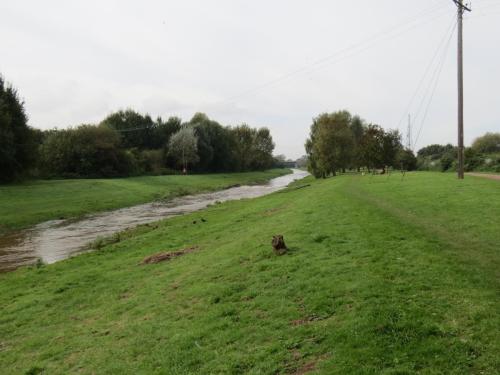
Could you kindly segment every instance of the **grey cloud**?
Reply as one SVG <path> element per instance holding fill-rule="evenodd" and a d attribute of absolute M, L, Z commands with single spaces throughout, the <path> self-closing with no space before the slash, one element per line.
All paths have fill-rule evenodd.
<path fill-rule="evenodd" d="M 295 0 L 251 1 L 241 0 L 99 1 L 27 0 L 0 3 L 0 72 L 18 88 L 26 103 L 32 125 L 42 128 L 73 125 L 100 120 L 111 111 L 129 107 L 163 117 L 179 115 L 187 120 L 195 111 L 205 111 L 210 116 L 225 124 L 249 123 L 256 126 L 270 126 L 278 151 L 294 158 L 304 153 L 303 144 L 313 117 L 324 111 L 348 109 L 386 127 L 395 128 L 406 115 L 405 109 L 437 45 L 446 33 L 455 12 L 452 2 L 445 0 L 425 0 L 417 2 L 395 0 L 313 1 Z M 498 131 L 500 112 L 494 93 L 500 84 L 499 62 L 500 28 L 498 9 L 489 0 L 475 0 L 475 11 L 466 17 L 465 32 L 466 142 L 487 131 Z M 423 127 L 418 144 L 455 142 L 456 102 L 455 42 L 453 38 L 444 66 L 443 72 L 425 122 L 416 121 L 415 128 Z M 405 22 L 412 28 L 398 34 L 384 34 L 380 41 L 373 38 L 381 31 Z M 367 40 L 363 48 L 351 49 L 342 56 L 335 53 Z M 273 83 L 276 79 L 298 70 L 288 78 Z M 409 111 L 416 112 L 416 104 Z"/>

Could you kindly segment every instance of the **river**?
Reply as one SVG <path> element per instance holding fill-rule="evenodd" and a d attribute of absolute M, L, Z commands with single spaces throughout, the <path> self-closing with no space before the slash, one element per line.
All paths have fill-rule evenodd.
<path fill-rule="evenodd" d="M 289 185 L 292 181 L 304 178 L 309 174 L 304 171 L 293 169 L 293 173 L 272 179 L 267 183 L 262 185 L 244 186 L 235 187 L 219 191 L 181 197 L 165 202 L 158 201 L 90 215 L 76 221 L 72 220 L 53 220 L 44 222 L 30 228 L 13 232 L 0 237 L 0 272 L 5 272 L 13 270 L 21 266 L 33 264 L 40 260 L 48 264 L 88 251 L 88 245 L 93 241 L 136 226 L 200 210 L 213 203 L 246 198 L 254 198 L 266 195 L 282 189 Z"/>

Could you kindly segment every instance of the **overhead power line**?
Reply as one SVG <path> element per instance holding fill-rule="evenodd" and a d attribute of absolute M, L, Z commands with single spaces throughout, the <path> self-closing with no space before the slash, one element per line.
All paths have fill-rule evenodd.
<path fill-rule="evenodd" d="M 445 7 L 444 3 L 429 9 L 424 10 L 393 26 L 387 29 L 383 30 L 364 40 L 349 46 L 317 60 L 311 63 L 292 71 L 237 94 L 229 97 L 221 102 L 226 103 L 230 103 L 240 98 L 254 93 L 287 80 L 301 73 L 307 73 L 316 70 L 315 68 L 326 65 L 330 65 L 352 56 L 369 48 L 373 47 L 375 42 L 396 37 L 416 27 L 429 22 L 444 15 L 438 11 Z M 433 13 L 433 17 L 429 18 L 427 17 Z"/>
<path fill-rule="evenodd" d="M 450 31 L 456 26 L 456 20 L 454 15 L 451 21 L 449 28 L 447 28 L 443 37 L 440 41 L 431 59 L 426 67 L 425 71 L 417 85 L 417 86 L 410 99 L 407 106 L 404 111 L 397 125 L 397 129 L 400 130 L 402 123 L 406 116 L 410 111 L 411 107 L 422 87 L 428 75 L 431 71 L 432 66 L 433 66 L 435 61 L 446 42 L 449 38 Z M 417 111 L 417 115 L 414 120 L 418 117 L 418 109 Z"/>
<path fill-rule="evenodd" d="M 455 24 L 442 53 L 441 57 L 436 67 L 431 79 L 429 83 L 428 89 L 426 93 L 423 98 L 421 104 L 425 103 L 427 96 L 427 102 L 422 119 L 421 118 L 420 124 L 413 146 L 415 148 L 420 136 L 421 132 L 426 120 L 430 106 L 434 97 L 435 92 L 439 82 L 446 58 L 451 42 L 453 36 L 455 32 L 456 26 L 456 22 Z M 419 107 L 419 113 L 423 107 Z M 431 95 L 427 95 L 428 92 Z"/>

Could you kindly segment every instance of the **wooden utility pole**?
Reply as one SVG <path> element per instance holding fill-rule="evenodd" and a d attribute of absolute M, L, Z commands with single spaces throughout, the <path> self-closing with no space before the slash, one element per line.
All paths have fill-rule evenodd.
<path fill-rule="evenodd" d="M 452 0 L 457 6 L 457 22 L 458 32 L 457 34 L 458 38 L 457 51 L 458 95 L 458 179 L 464 179 L 464 133 L 463 104 L 464 100 L 463 89 L 463 17 L 464 11 L 472 11 L 468 6 L 464 5 L 463 0 Z"/>

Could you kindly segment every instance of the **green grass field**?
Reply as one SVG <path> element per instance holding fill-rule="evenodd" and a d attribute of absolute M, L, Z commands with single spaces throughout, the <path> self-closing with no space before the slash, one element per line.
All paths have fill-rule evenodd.
<path fill-rule="evenodd" d="M 0 232 L 13 229 L 18 229 L 51 219 L 79 217 L 86 214 L 129 206 L 159 199 L 167 199 L 182 195 L 218 190 L 236 184 L 243 184 L 262 183 L 274 177 L 288 173 L 288 169 L 275 169 L 270 171 L 260 172 L 216 174 L 182 176 L 178 175 L 166 176 L 149 176 L 113 179 L 79 179 L 57 180 L 42 180 L 20 184 L 0 185 Z"/>
<path fill-rule="evenodd" d="M 321 180 L 298 181 L 286 190 L 265 197 L 216 205 L 200 212 L 129 231 L 121 242 L 53 265 L 22 269 L 0 276 L 0 366 L 2 374 L 42 373 L 51 374 L 377 374 L 500 374 L 500 182 L 470 177 L 458 182 L 452 174 L 411 173 L 402 181 L 399 176 L 347 176 Z M 160 264 L 140 265 L 142 258 L 160 252 L 177 250 L 198 245 L 199 250 Z M 273 234 L 283 234 L 290 249 L 286 256 L 274 256 L 269 245 Z"/>

